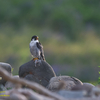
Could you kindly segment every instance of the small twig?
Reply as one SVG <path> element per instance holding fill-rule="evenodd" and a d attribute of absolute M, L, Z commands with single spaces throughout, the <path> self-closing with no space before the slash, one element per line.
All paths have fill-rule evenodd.
<path fill-rule="evenodd" d="M 34 82 L 30 82 L 24 79 L 18 78 L 15 79 L 14 77 L 10 75 L 7 71 L 0 67 L 0 74 L 2 77 L 4 79 L 8 81 L 11 81 L 12 83 L 19 84 L 26 86 L 34 90 L 43 95 L 53 98 L 57 100 L 66 100 L 64 98 L 54 93 L 53 93 L 42 86 Z"/>

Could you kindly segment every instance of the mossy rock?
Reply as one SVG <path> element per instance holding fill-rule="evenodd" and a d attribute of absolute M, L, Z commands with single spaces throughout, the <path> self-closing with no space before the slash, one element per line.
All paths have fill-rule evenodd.
<path fill-rule="evenodd" d="M 40 65 L 37 64 L 35 67 L 35 62 L 32 60 L 20 66 L 19 71 L 19 77 L 24 78 L 27 80 L 33 81 L 38 83 L 45 87 L 49 84 L 49 81 L 51 78 L 56 76 L 54 71 L 52 67 L 45 61 L 41 61 Z"/>

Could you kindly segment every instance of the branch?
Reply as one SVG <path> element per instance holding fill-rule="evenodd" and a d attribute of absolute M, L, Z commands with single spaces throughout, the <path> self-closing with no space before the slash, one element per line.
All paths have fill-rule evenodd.
<path fill-rule="evenodd" d="M 16 78 L 16 79 L 7 72 L 7 71 L 0 67 L 0 74 L 2 77 L 4 79 L 8 81 L 11 81 L 12 83 L 19 84 L 26 86 L 34 90 L 43 95 L 53 98 L 57 100 L 66 100 L 64 98 L 54 93 L 53 93 L 42 86 L 38 84 L 35 82 L 30 82 L 24 79 L 20 78 Z"/>

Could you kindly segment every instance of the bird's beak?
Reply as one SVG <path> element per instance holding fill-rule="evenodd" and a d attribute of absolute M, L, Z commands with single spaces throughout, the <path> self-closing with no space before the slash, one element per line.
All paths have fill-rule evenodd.
<path fill-rule="evenodd" d="M 35 38 L 38 40 L 39 37 Z"/>

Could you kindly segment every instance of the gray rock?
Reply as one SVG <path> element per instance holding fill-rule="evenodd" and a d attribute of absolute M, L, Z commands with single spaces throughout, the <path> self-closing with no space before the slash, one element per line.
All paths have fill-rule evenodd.
<path fill-rule="evenodd" d="M 19 93 L 12 93 L 9 98 L 8 100 L 28 100 L 25 96 Z"/>
<path fill-rule="evenodd" d="M 25 76 L 24 79 L 31 81 L 33 81 L 39 83 L 43 80 L 39 80 L 38 78 L 31 74 L 29 74 Z M 43 82 L 45 81 L 44 79 Z"/>
<path fill-rule="evenodd" d="M 48 86 L 47 87 L 48 89 L 55 92 L 61 90 L 61 89 L 70 90 L 75 86 L 78 85 L 83 85 L 83 83 L 78 79 L 74 77 L 66 76 L 59 76 L 51 78 Z"/>
<path fill-rule="evenodd" d="M 89 83 L 83 83 L 83 85 L 76 85 L 70 90 L 75 91 L 80 91 L 84 90 L 87 91 L 88 94 L 86 95 L 89 96 L 92 90 L 95 86 Z"/>
<path fill-rule="evenodd" d="M 83 86 L 86 86 L 92 89 L 94 87 L 95 87 L 93 84 L 89 83 L 83 83 Z"/>
<path fill-rule="evenodd" d="M 10 73 L 11 73 L 11 68 L 12 68 L 10 64 L 6 63 L 0 62 L 0 67 L 4 68 L 6 70 Z"/>
<path fill-rule="evenodd" d="M 65 98 L 81 98 L 85 97 L 86 93 L 87 95 L 86 91 L 71 91 L 61 90 L 56 93 L 64 97 Z"/>
<path fill-rule="evenodd" d="M 44 86 L 45 87 L 48 85 L 49 81 L 52 77 L 56 76 L 54 71 L 50 65 L 46 62 L 45 61 L 41 61 L 41 63 L 39 67 L 38 63 L 36 67 L 35 64 L 33 60 L 30 61 L 26 63 L 21 66 L 20 65 L 19 72 L 19 77 L 24 78 L 31 81 L 34 81 Z"/>
<path fill-rule="evenodd" d="M 55 100 L 56 99 L 51 98 L 44 95 L 39 94 L 38 93 L 33 91 L 33 90 L 30 89 L 23 89 L 23 88 L 14 89 L 16 88 L 2 92 L 4 93 L 4 95 L 8 95 L 8 96 L 0 96 L 0 100 L 2 99 L 2 100 Z M 2 95 L 3 95 L 3 94 Z"/>
<path fill-rule="evenodd" d="M 93 97 L 100 97 L 100 86 L 95 86 L 97 87 L 93 87 L 91 93 L 90 91 L 90 96 Z"/>
<path fill-rule="evenodd" d="M 0 91 L 4 91 L 7 90 L 5 86 L 2 84 L 0 84 Z"/>
<path fill-rule="evenodd" d="M 17 85 L 9 81 L 8 80 L 5 84 L 5 88 L 7 88 L 7 90 L 8 90 L 13 88 Z M 20 78 L 19 77 L 18 75 L 16 75 L 12 77 L 16 78 Z"/>
<path fill-rule="evenodd" d="M 6 63 L 0 62 L 0 67 L 4 68 L 5 70 L 11 74 L 11 70 L 12 68 L 10 64 Z M 2 79 L 0 79 L 0 84 L 4 84 L 3 85 L 6 83 L 6 79 L 5 81 L 2 77 Z M 1 77 L 1 76 L 0 75 L 0 77 Z"/>

